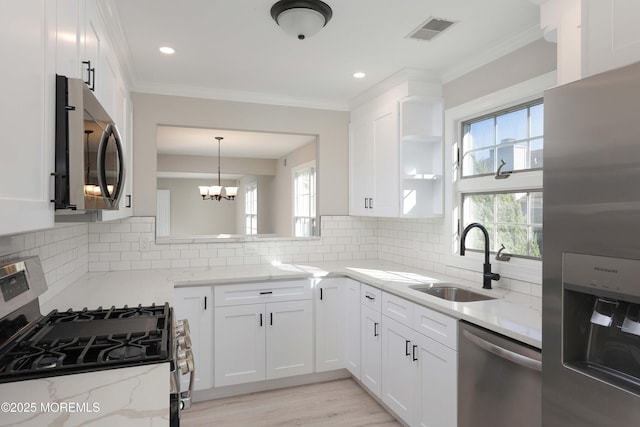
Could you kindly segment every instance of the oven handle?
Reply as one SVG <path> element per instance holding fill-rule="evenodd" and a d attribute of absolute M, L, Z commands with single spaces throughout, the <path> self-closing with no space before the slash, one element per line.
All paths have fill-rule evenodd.
<path fill-rule="evenodd" d="M 499 346 L 486 340 L 481 338 L 474 334 L 466 330 L 463 330 L 463 335 L 470 341 L 479 347 L 496 355 L 502 358 L 530 369 L 541 372 L 542 367 L 542 363 L 539 361 L 512 351 Z"/>

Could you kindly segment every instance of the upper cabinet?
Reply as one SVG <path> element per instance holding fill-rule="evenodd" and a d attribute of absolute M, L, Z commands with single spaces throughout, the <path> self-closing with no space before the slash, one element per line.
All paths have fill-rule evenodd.
<path fill-rule="evenodd" d="M 51 0 L 0 1 L 0 37 L 4 42 L 0 44 L 0 56 L 4 65 L 0 82 L 0 115 L 3 125 L 1 144 L 4 161 L 0 173 L 0 235 L 13 234 L 27 231 L 52 227 L 54 222 L 54 208 L 52 203 L 54 162 L 53 155 L 55 120 L 54 112 L 55 86 L 56 2 Z"/>
<path fill-rule="evenodd" d="M 442 116 L 443 112 L 439 86 L 422 82 L 405 81 L 351 111 L 350 138 L 350 215 L 386 217 L 436 217 L 443 215 L 443 182 L 442 177 L 443 163 Z"/>
<path fill-rule="evenodd" d="M 638 25 L 640 17 L 640 3 L 636 0 L 584 0 L 582 13 L 583 19 L 582 31 L 583 49 L 583 76 L 585 77 L 640 61 L 640 26 Z"/>

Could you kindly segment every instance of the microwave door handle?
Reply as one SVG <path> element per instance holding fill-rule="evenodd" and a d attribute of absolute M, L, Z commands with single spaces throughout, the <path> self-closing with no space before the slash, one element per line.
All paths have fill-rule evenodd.
<path fill-rule="evenodd" d="M 99 185 L 102 195 L 104 195 L 106 200 L 110 199 L 105 196 L 109 195 L 106 181 L 105 166 L 104 168 L 107 146 L 108 142 L 110 133 L 110 126 L 112 125 L 108 125 L 104 131 L 101 136 L 97 151 L 97 163 L 96 168 L 98 185 Z"/>
<path fill-rule="evenodd" d="M 101 189 L 102 193 L 109 196 L 105 199 L 113 206 L 117 205 L 123 188 L 124 178 L 124 159 L 122 146 L 118 130 L 113 124 L 108 124 L 101 137 L 98 149 L 97 166 L 98 183 Z M 107 147 L 112 134 L 116 145 L 116 149 L 119 165 L 119 171 L 118 180 L 116 184 L 112 195 L 108 192 L 105 167 L 105 159 Z"/>

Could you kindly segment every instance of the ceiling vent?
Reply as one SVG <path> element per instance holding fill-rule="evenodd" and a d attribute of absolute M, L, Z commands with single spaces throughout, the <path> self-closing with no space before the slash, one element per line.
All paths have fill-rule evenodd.
<path fill-rule="evenodd" d="M 414 31 L 407 36 L 407 38 L 430 41 L 435 37 L 440 34 L 454 24 L 454 22 L 442 19 L 439 19 L 431 17 L 424 23 Z"/>

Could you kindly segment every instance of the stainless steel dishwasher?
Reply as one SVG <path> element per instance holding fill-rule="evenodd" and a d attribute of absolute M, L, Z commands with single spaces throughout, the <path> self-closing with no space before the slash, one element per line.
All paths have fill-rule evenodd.
<path fill-rule="evenodd" d="M 460 321 L 458 360 L 459 365 L 458 386 L 458 427 L 541 427 L 541 354 L 539 350 L 519 342 L 468 323 Z"/>

